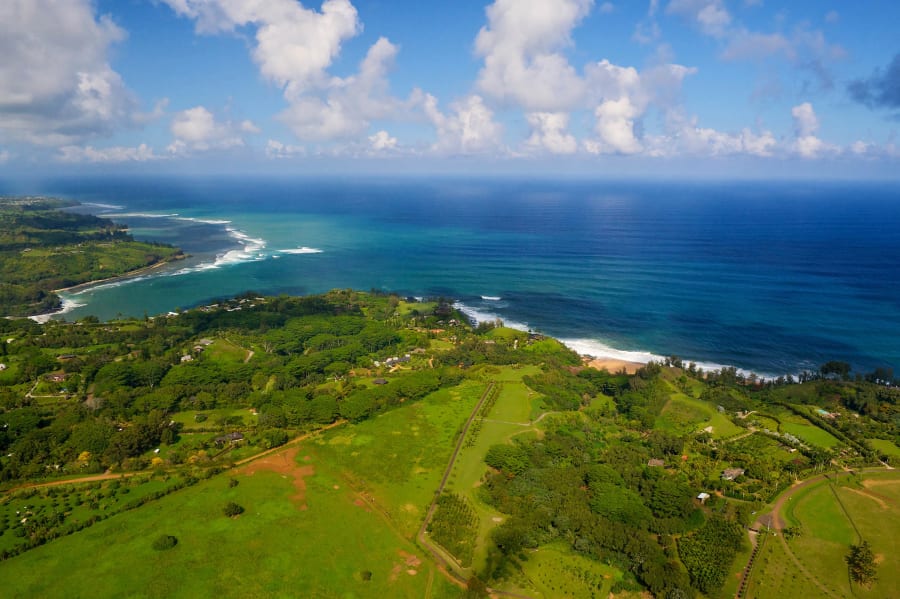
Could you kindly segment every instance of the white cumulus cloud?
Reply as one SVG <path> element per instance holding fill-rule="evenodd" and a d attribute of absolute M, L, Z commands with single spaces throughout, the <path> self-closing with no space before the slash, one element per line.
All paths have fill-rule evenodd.
<path fill-rule="evenodd" d="M 218 121 L 208 109 L 202 106 L 198 106 L 177 113 L 171 122 L 170 129 L 175 141 L 167 149 L 173 153 L 180 153 L 188 151 L 204 151 L 214 149 L 225 149 L 244 145 L 243 133 L 258 133 L 258 129 L 251 121 L 245 121 L 236 124 L 229 121 Z"/>
<path fill-rule="evenodd" d="M 393 149 L 397 147 L 398 141 L 396 137 L 392 137 L 386 130 L 380 130 L 368 138 L 371 144 L 371 148 L 376 151 L 384 151 Z"/>
<path fill-rule="evenodd" d="M 118 127 L 129 124 L 137 102 L 109 63 L 110 46 L 125 39 L 125 32 L 107 16 L 96 16 L 91 0 L 4 0 L 0 5 L 0 23 L 4 23 L 0 40 L 0 138 L 44 145 L 66 145 L 97 135 L 110 133 Z"/>
<path fill-rule="evenodd" d="M 792 148 L 795 153 L 804 159 L 814 159 L 829 154 L 835 154 L 840 151 L 838 147 L 822 140 L 816 136 L 819 126 L 819 120 L 810 102 L 805 102 L 792 108 L 792 115 L 794 124 L 795 138 Z"/>
<path fill-rule="evenodd" d="M 431 150 L 441 154 L 477 154 L 496 150 L 501 147 L 502 127 L 494 121 L 493 112 L 485 105 L 483 99 L 477 95 L 471 95 L 450 105 L 450 114 L 445 114 L 437 108 L 437 98 L 427 93 L 422 101 L 424 112 L 436 129 L 437 140 Z"/>
<path fill-rule="evenodd" d="M 385 117 L 401 103 L 390 96 L 387 74 L 399 49 L 387 39 L 381 37 L 370 48 L 357 73 L 343 78 L 328 73 L 346 41 L 358 35 L 362 28 L 356 9 L 349 0 L 325 0 L 317 11 L 294 0 L 163 0 L 178 14 L 195 20 L 198 33 L 214 34 L 249 27 L 255 30 L 255 43 L 250 52 L 263 76 L 281 89 L 288 106 L 278 117 L 300 140 L 322 142 L 358 138 L 366 133 L 372 120 Z"/>
<path fill-rule="evenodd" d="M 538 112 L 526 114 L 526 118 L 532 130 L 531 136 L 527 139 L 526 145 L 532 148 L 544 149 L 554 154 L 574 154 L 578 148 L 578 143 L 574 136 L 568 133 L 569 114 L 565 113 Z"/>
<path fill-rule="evenodd" d="M 487 95 L 502 102 L 515 104 L 531 112 L 553 112 L 570 109 L 580 101 L 584 86 L 582 80 L 561 51 L 571 44 L 571 30 L 589 13 L 593 0 L 497 0 L 486 9 L 488 24 L 480 30 L 475 42 L 476 53 L 484 58 L 484 65 L 478 76 L 478 88 Z"/>

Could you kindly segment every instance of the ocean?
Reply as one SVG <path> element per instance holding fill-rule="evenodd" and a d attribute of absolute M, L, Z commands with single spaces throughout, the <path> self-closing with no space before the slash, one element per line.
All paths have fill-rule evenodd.
<path fill-rule="evenodd" d="M 501 319 L 510 325 L 555 336 L 582 353 L 642 361 L 673 354 L 711 369 L 723 364 L 769 376 L 814 369 L 827 360 L 845 360 L 861 372 L 884 366 L 900 371 L 900 187 L 896 184 L 826 183 L 666 183 L 440 178 L 395 179 L 181 178 L 74 178 L 15 185 L 0 182 L 0 193 L 42 194 L 79 200 L 84 210 L 127 224 L 135 237 L 180 245 L 192 257 L 153 274 L 63 294 L 67 310 L 57 318 L 141 316 L 188 308 L 251 290 L 263 294 L 310 294 L 337 288 L 374 289 L 421 297 L 450 296 L 475 319 Z"/>

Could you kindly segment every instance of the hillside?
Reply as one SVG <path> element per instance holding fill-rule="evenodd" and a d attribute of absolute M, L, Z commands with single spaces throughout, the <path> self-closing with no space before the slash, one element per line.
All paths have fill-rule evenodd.
<path fill-rule="evenodd" d="M 898 476 L 884 465 L 900 463 L 896 424 L 896 388 L 826 369 L 802 382 L 746 380 L 730 369 L 706 374 L 675 359 L 646 366 L 633 376 L 584 368 L 581 358 L 551 338 L 486 324 L 474 328 L 443 299 L 421 302 L 393 296 L 335 290 L 323 296 L 262 298 L 253 294 L 174 315 L 101 323 L 89 318 L 74 324 L 0 320 L 0 406 L 0 477 L 6 490 L 0 503 L 0 568 L 12 596 L 249 596 L 483 596 L 488 588 L 530 597 L 602 597 L 650 591 L 654 596 L 734 596 L 742 579 L 751 596 L 779 596 L 766 581 L 789 580 L 801 597 L 825 588 L 832 596 L 878 596 L 895 585 Z M 878 557 L 879 581 L 867 589 L 834 576 L 834 564 L 863 539 Z M 778 499 L 787 488 L 795 504 Z"/>

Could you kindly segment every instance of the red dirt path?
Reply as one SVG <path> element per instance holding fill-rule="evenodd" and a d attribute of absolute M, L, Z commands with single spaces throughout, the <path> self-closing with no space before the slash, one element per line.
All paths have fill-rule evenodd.
<path fill-rule="evenodd" d="M 306 510 L 308 507 L 306 503 L 306 478 L 316 473 L 313 465 L 309 464 L 301 466 L 297 463 L 296 458 L 299 451 L 299 447 L 293 447 L 278 453 L 274 453 L 254 461 L 240 468 L 237 472 L 246 476 L 251 476 L 260 471 L 268 471 L 280 474 L 284 477 L 290 477 L 297 492 L 292 497 L 300 510 Z"/>

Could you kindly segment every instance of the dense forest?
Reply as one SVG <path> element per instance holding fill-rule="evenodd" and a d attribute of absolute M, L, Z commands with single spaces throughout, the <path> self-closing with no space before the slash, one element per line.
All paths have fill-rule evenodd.
<path fill-rule="evenodd" d="M 532 368 L 523 380 L 546 416 L 542 433 L 491 446 L 485 454 L 478 500 L 507 517 L 493 529 L 487 564 L 477 579 L 497 584 L 514 576 L 533 549 L 560 541 L 579 554 L 625 572 L 615 590 L 649 590 L 656 596 L 715 596 L 744 541 L 753 513 L 793 481 L 834 466 L 853 467 L 897 460 L 872 440 L 896 445 L 899 392 L 887 370 L 857 376 L 837 361 L 797 380 L 766 381 L 746 378 L 731 369 L 705 373 L 673 357 L 662 364 L 649 364 L 632 376 L 586 368 L 580 357 L 552 339 L 504 328 L 501 323 L 470 324 L 443 298 L 420 302 L 391 295 L 340 290 L 322 296 L 261 298 L 251 294 L 171 315 L 103 323 L 89 317 L 74 323 L 0 319 L 0 481 L 9 488 L 27 481 L 93 473 L 153 470 L 216 472 L 242 456 L 280 445 L 301 434 L 338 421 L 360 422 L 419 400 L 505 364 Z M 445 492 L 428 531 L 464 564 L 470 564 L 477 520 L 474 506 L 465 497 Z M 38 531 L 15 525 L 23 550 L 52 538 L 66 516 Z M 495 394 L 486 396 L 485 414 Z"/>
<path fill-rule="evenodd" d="M 23 316 L 45 313 L 60 308 L 61 302 L 54 290 L 111 277 L 180 257 L 180 252 L 172 247 L 135 241 L 124 227 L 104 218 L 64 211 L 74 203 L 42 198 L 0 198 L 0 315 Z"/>

